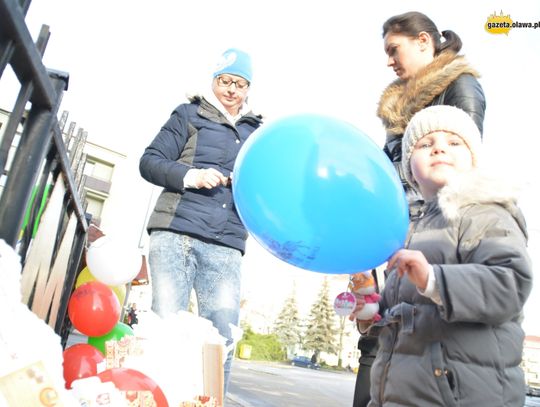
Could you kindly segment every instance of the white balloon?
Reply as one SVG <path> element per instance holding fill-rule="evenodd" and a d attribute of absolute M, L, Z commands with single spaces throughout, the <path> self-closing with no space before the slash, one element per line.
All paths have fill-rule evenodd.
<path fill-rule="evenodd" d="M 91 244 L 86 253 L 86 261 L 88 268 L 93 276 L 99 281 L 107 285 L 116 286 L 130 283 L 137 275 L 141 269 L 142 261 L 142 256 L 138 250 L 131 248 L 119 241 L 112 239 L 108 236 L 102 236 Z"/>

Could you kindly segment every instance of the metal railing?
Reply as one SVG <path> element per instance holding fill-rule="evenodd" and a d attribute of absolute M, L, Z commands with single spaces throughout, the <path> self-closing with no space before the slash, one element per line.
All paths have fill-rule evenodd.
<path fill-rule="evenodd" d="M 50 36 L 48 26 L 43 25 L 35 44 L 24 21 L 30 1 L 0 0 L 0 80 L 9 64 L 21 85 L 0 143 L 0 175 L 6 182 L 0 196 L 0 237 L 16 250 L 20 256 L 23 268 L 21 279 L 23 298 L 31 310 L 55 329 L 65 344 L 70 324 L 66 316 L 68 303 L 82 259 L 88 223 L 81 198 L 83 178 L 82 169 L 84 162 L 81 148 L 72 149 L 69 155 L 66 146 L 69 140 L 62 140 L 67 118 L 65 113 L 57 119 L 63 93 L 68 87 L 69 77 L 67 73 L 46 68 L 41 60 Z M 22 132 L 14 151 L 13 144 L 18 130 L 22 125 Z M 81 143 L 82 135 L 73 144 Z"/>

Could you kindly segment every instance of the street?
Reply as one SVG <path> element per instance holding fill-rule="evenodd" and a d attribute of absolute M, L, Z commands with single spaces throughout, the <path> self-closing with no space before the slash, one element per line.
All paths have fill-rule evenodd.
<path fill-rule="evenodd" d="M 310 369 L 272 362 L 262 362 L 248 361 L 236 359 L 233 364 L 228 396 L 224 407 L 284 407 L 350 407 L 352 403 L 356 375 L 352 373 Z"/>
<path fill-rule="evenodd" d="M 224 407 L 348 407 L 352 406 L 356 374 L 351 373 L 309 369 L 272 362 L 264 362 L 248 361 L 236 359 L 233 364 L 229 390 Z M 527 396 L 524 407 L 540 406 L 540 397 Z"/>

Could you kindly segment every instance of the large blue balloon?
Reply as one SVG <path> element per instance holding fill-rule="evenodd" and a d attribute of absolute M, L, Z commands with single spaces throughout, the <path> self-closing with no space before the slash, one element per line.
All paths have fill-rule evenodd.
<path fill-rule="evenodd" d="M 384 263 L 392 253 L 403 246 L 408 226 L 408 204 L 399 178 L 392 164 L 381 149 L 372 140 L 351 124 L 329 117 L 312 114 L 302 114 L 283 118 L 264 125 L 254 132 L 239 152 L 234 169 L 233 192 L 238 212 L 248 231 L 267 250 L 285 262 L 310 271 L 337 274 L 353 273 L 371 269 Z"/>

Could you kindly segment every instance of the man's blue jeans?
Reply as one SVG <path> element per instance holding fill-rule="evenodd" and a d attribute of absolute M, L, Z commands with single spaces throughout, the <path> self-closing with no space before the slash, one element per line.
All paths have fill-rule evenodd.
<path fill-rule="evenodd" d="M 169 314 L 188 309 L 192 287 L 195 291 L 198 304 L 199 316 L 210 320 L 222 336 L 227 338 L 227 346 L 232 343 L 231 330 L 228 323 L 238 326 L 239 320 L 241 271 L 241 262 L 242 256 L 239 250 L 205 242 L 189 236 L 167 231 L 153 231 L 150 236 L 149 257 L 152 291 L 152 310 L 157 314 L 163 317 Z M 229 351 L 224 366 L 224 395 L 227 392 L 230 370 L 234 351 Z"/>

